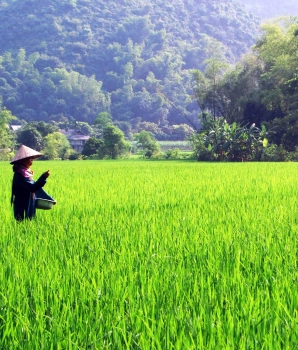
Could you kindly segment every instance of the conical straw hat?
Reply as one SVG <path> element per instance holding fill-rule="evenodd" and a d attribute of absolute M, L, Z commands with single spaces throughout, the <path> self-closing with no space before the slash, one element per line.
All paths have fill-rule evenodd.
<path fill-rule="evenodd" d="M 10 163 L 11 164 L 15 163 L 17 161 L 28 158 L 37 158 L 41 156 L 42 156 L 42 154 L 26 146 L 22 145 L 18 150 L 13 159 Z"/>

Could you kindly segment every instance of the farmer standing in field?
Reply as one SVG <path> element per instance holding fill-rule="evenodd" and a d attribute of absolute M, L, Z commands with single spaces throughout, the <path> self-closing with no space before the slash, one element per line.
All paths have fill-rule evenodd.
<path fill-rule="evenodd" d="M 49 170 L 43 173 L 36 182 L 33 179 L 34 172 L 30 168 L 34 159 L 40 157 L 42 154 L 26 146 L 22 145 L 17 152 L 10 164 L 13 164 L 13 168 L 14 174 L 12 184 L 12 193 L 11 202 L 14 206 L 14 216 L 17 221 L 21 221 L 25 219 L 31 219 L 35 216 L 36 208 L 36 196 L 37 192 L 39 197 L 52 201 L 56 204 L 56 201 L 45 192 L 42 188 L 46 183 L 46 180 L 50 174 Z"/>

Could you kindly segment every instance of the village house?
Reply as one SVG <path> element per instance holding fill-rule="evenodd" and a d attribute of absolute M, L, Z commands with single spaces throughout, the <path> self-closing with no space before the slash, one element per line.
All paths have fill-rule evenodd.
<path fill-rule="evenodd" d="M 77 152 L 81 153 L 84 145 L 86 142 L 90 137 L 82 132 L 82 131 L 70 129 L 68 130 L 59 130 L 61 133 L 65 135 L 69 142 L 72 148 Z"/>

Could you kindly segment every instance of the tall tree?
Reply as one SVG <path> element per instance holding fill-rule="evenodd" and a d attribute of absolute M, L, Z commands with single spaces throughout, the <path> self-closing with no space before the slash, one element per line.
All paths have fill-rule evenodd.
<path fill-rule="evenodd" d="M 206 112 L 211 114 L 215 118 L 219 116 L 224 116 L 225 112 L 224 107 L 221 102 L 221 87 L 222 79 L 227 70 L 229 66 L 224 55 L 224 50 L 223 46 L 215 40 L 209 40 L 206 49 L 206 51 L 209 57 L 203 62 L 205 66 L 204 72 L 200 70 L 194 71 L 194 75 L 196 86 L 196 97 L 200 107 L 202 113 Z"/>
<path fill-rule="evenodd" d="M 104 142 L 101 140 L 94 137 L 90 137 L 86 142 L 84 145 L 81 153 L 86 156 L 89 156 L 97 154 L 100 148 L 101 147 L 102 147 Z"/>
<path fill-rule="evenodd" d="M 99 156 L 103 158 L 108 157 L 114 159 L 118 158 L 124 155 L 128 152 L 129 148 L 129 143 L 125 141 L 124 137 L 124 133 L 117 127 L 113 125 L 107 125 L 104 130 L 103 133 L 103 146 L 99 148 Z"/>
<path fill-rule="evenodd" d="M 142 150 L 143 153 L 145 157 L 150 158 L 159 154 L 160 152 L 160 147 L 158 143 L 151 132 L 146 131 L 142 131 L 139 133 L 134 134 L 134 138 L 137 142 L 137 147 Z"/>
<path fill-rule="evenodd" d="M 262 27 L 263 34 L 256 44 L 255 50 L 263 62 L 264 68 L 261 76 L 262 92 L 262 101 L 268 110 L 275 111 L 282 117 L 297 110 L 298 106 L 298 73 L 297 69 L 298 45 L 298 22 L 297 18 L 288 18 L 284 19 L 279 19 L 265 23 Z"/>
<path fill-rule="evenodd" d="M 45 146 L 43 152 L 44 157 L 48 159 L 55 159 L 59 158 L 63 159 L 67 159 L 69 155 L 69 151 L 71 148 L 69 142 L 66 137 L 62 133 L 58 132 L 53 132 L 55 133 L 48 134 L 45 138 L 44 142 Z"/>
<path fill-rule="evenodd" d="M 39 131 L 38 131 L 34 125 L 27 124 L 24 128 L 19 129 L 17 133 L 17 143 L 25 145 L 38 151 L 42 150 L 43 142 L 43 138 Z"/>

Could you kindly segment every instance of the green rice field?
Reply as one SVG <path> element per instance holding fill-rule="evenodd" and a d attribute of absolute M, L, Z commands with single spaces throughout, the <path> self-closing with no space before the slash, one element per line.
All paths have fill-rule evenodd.
<path fill-rule="evenodd" d="M 33 165 L 36 180 L 43 171 L 52 170 L 45 190 L 57 200 L 57 205 L 50 211 L 38 210 L 36 220 L 20 223 L 14 221 L 10 204 L 12 171 L 9 163 L 1 162 L 0 241 L 0 349 L 162 349 L 298 349 L 298 273 L 297 269 L 298 227 L 298 163 L 202 163 L 190 161 L 154 161 L 128 160 L 123 161 L 64 161 L 48 162 L 36 161 Z"/>

